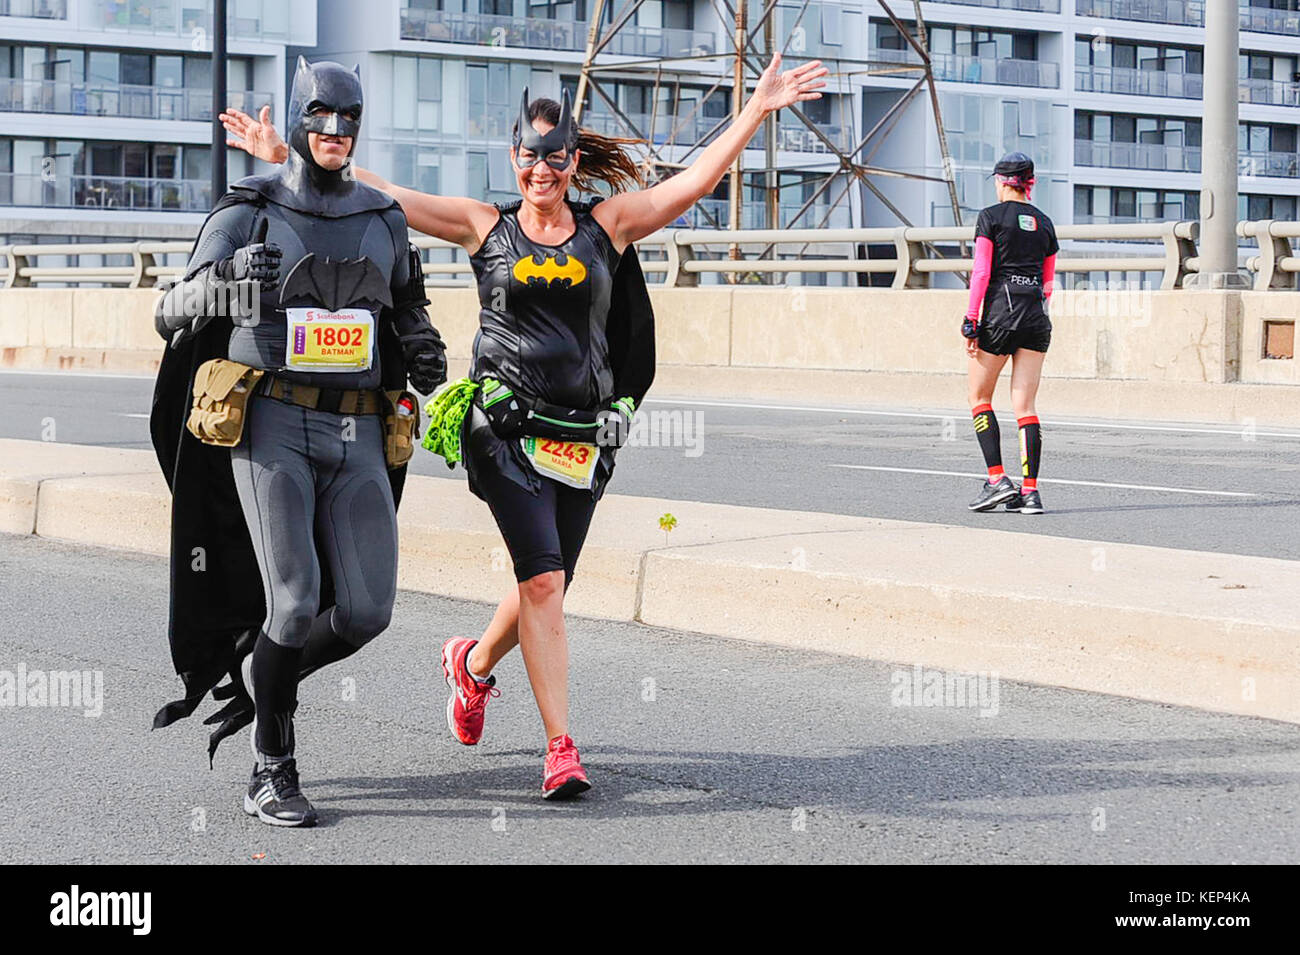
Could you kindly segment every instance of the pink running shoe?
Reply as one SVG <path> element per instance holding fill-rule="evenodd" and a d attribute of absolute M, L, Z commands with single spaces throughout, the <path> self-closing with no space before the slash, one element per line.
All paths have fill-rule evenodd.
<path fill-rule="evenodd" d="M 545 759 L 542 793 L 544 799 L 564 799 L 571 798 L 591 788 L 591 784 L 584 769 L 581 765 L 579 754 L 571 738 L 567 735 L 561 735 L 550 741 Z"/>
<path fill-rule="evenodd" d="M 465 745 L 474 745 L 479 742 L 483 730 L 485 706 L 489 698 L 501 695 L 495 687 L 495 676 L 490 676 L 484 681 L 479 681 L 469 675 L 466 658 L 478 641 L 460 637 L 446 640 L 441 651 L 441 664 L 446 682 L 451 691 L 446 710 L 448 727 L 459 742 Z"/>

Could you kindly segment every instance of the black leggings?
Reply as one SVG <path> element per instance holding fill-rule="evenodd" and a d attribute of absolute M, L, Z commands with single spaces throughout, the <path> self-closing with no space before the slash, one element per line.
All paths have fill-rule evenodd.
<path fill-rule="evenodd" d="M 596 502 L 590 490 L 575 489 L 543 476 L 539 493 L 534 495 L 498 471 L 485 467 L 476 472 L 477 489 L 488 504 L 512 558 L 516 579 L 522 582 L 543 573 L 563 570 L 566 589 L 570 582 L 593 515 Z"/>

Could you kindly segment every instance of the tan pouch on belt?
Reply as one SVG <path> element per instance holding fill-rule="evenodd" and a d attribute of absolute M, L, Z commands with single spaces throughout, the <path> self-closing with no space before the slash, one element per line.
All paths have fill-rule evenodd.
<path fill-rule="evenodd" d="M 420 424 L 419 398 L 408 390 L 385 391 L 385 413 L 384 417 L 385 447 L 387 467 L 391 470 L 405 465 L 413 455 Z M 399 411 L 399 401 L 405 397 L 410 402 L 411 414 L 404 414 Z"/>
<path fill-rule="evenodd" d="M 187 423 L 188 430 L 203 443 L 223 447 L 234 447 L 240 442 L 246 419 L 247 405 L 256 384 L 265 372 L 247 365 L 225 359 L 212 359 L 200 365 L 195 375 L 192 406 Z"/>

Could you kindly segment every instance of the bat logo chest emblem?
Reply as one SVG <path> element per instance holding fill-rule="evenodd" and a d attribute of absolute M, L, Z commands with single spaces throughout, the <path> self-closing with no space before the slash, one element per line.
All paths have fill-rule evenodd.
<path fill-rule="evenodd" d="M 587 278 L 587 270 L 584 264 L 575 257 L 561 253 L 557 255 L 545 255 L 540 263 L 534 255 L 525 255 L 517 260 L 513 268 L 513 275 L 516 280 L 526 285 L 538 279 L 542 285 L 565 287 L 566 280 L 570 288 L 580 284 Z"/>

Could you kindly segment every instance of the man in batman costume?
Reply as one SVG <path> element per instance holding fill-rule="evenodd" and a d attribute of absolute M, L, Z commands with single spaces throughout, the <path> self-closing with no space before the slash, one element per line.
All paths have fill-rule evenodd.
<path fill-rule="evenodd" d="M 151 419 L 154 448 L 173 494 L 170 635 L 173 660 L 186 694 L 158 712 L 155 728 L 190 715 L 208 692 L 230 702 L 206 722 L 220 724 L 210 739 L 210 755 L 224 737 L 253 721 L 256 761 L 244 809 L 270 825 L 311 826 L 317 814 L 299 788 L 294 751 L 293 717 L 299 678 L 351 654 L 387 627 L 396 593 L 396 511 L 406 467 L 387 467 L 384 417 L 414 410 L 410 396 L 392 403 L 407 382 L 426 394 L 446 380 L 444 346 L 428 319 L 419 260 L 408 241 L 406 218 L 393 198 L 356 180 L 349 169 L 364 102 L 358 70 L 298 59 L 288 110 L 288 158 L 272 175 L 240 180 L 221 198 L 201 230 L 183 278 L 159 301 L 155 326 L 169 342 L 159 370 Z M 228 359 L 258 370 L 235 447 L 202 443 L 186 427 L 197 370 L 211 359 Z M 254 309 L 224 314 L 235 289 L 255 296 Z"/>

